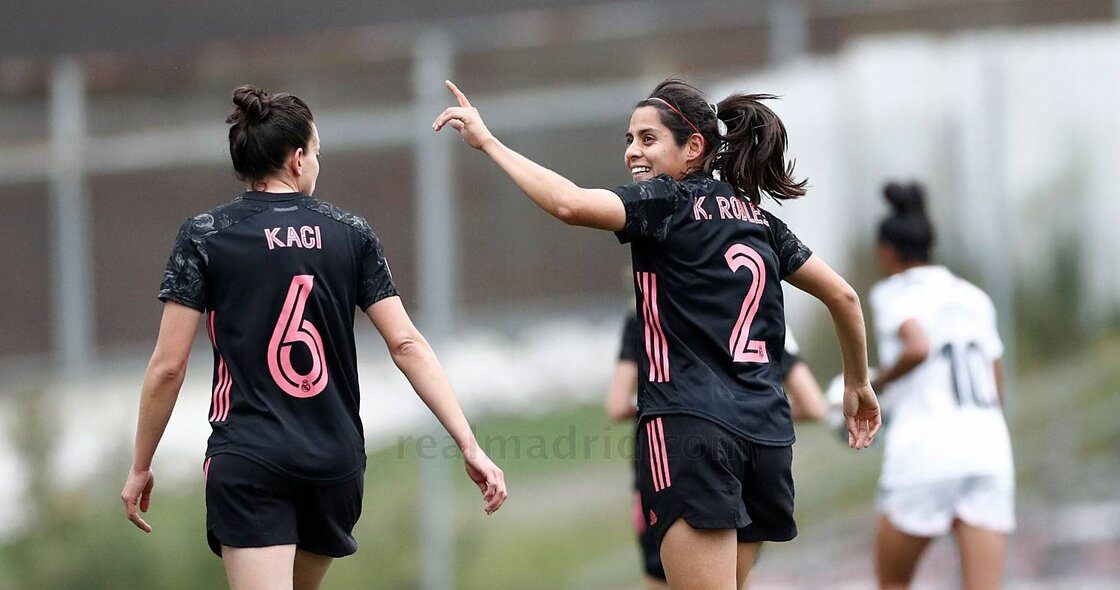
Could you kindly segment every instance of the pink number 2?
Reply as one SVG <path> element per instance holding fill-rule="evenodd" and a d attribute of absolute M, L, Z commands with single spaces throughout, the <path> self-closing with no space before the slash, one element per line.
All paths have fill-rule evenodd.
<path fill-rule="evenodd" d="M 730 269 L 735 272 L 744 267 L 748 268 L 753 276 L 750 288 L 743 302 L 737 322 L 731 335 L 729 345 L 733 362 L 742 363 L 748 362 L 768 364 L 769 360 L 764 340 L 749 340 L 749 331 L 759 307 L 766 281 L 766 272 L 764 263 L 759 253 L 748 246 L 734 243 L 725 253 L 725 259 Z"/>
<path fill-rule="evenodd" d="M 293 277 L 282 309 L 268 346 L 268 364 L 272 378 L 285 393 L 298 398 L 314 397 L 323 391 L 329 379 L 324 360 L 323 342 L 318 331 L 311 322 L 303 318 L 306 304 L 314 285 L 314 275 L 298 275 Z M 310 354 L 312 366 L 307 374 L 301 374 L 291 364 L 292 347 L 298 343 L 306 346 Z"/>

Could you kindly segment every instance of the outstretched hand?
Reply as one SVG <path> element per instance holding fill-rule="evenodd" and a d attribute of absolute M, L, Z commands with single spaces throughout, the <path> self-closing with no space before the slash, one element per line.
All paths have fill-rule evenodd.
<path fill-rule="evenodd" d="M 843 406 L 844 410 L 844 416 L 849 436 L 849 446 L 857 450 L 867 448 L 873 441 L 881 425 L 881 412 L 875 392 L 869 384 L 856 387 L 845 387 Z"/>
<path fill-rule="evenodd" d="M 445 85 L 455 97 L 458 103 L 459 107 L 449 107 L 435 119 L 432 126 L 434 131 L 439 132 L 445 125 L 449 125 L 458 132 L 466 143 L 476 149 L 483 149 L 486 143 L 494 138 L 482 120 L 478 110 L 473 107 L 463 93 L 450 80 L 445 80 Z"/>
<path fill-rule="evenodd" d="M 485 511 L 487 515 L 491 515 L 499 509 L 508 496 L 503 471 L 495 465 L 485 453 L 476 444 L 473 448 L 464 453 L 465 467 L 468 475 L 479 488 L 486 503 Z"/>
<path fill-rule="evenodd" d="M 151 470 L 139 471 L 131 467 L 121 494 L 121 499 L 124 504 L 126 517 L 136 526 L 146 532 L 150 533 L 152 529 L 137 512 L 137 508 L 142 512 L 147 512 L 150 504 L 151 493 L 154 486 L 154 476 Z"/>

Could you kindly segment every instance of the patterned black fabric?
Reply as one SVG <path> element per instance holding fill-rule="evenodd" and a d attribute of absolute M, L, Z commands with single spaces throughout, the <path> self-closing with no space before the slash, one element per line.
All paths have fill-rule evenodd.
<path fill-rule="evenodd" d="M 615 192 L 621 196 L 626 210 L 626 223 L 624 229 L 616 233 L 621 243 L 625 243 L 640 239 L 663 241 L 668 234 L 670 222 L 674 213 L 688 201 L 688 195 L 682 190 L 682 185 L 665 173 L 652 179 L 642 181 L 616 188 Z"/>
<path fill-rule="evenodd" d="M 784 280 L 799 269 L 812 256 L 812 251 L 797 238 L 785 223 L 769 212 L 762 209 L 762 213 L 770 223 L 774 248 L 778 255 L 780 279 Z"/>
<path fill-rule="evenodd" d="M 175 239 L 159 290 L 158 297 L 161 301 L 174 301 L 200 311 L 205 311 L 208 307 L 204 268 L 209 260 L 204 241 L 209 237 L 250 216 L 265 210 L 265 206 L 260 203 L 249 202 L 240 197 L 233 201 L 187 220 L 182 225 Z"/>
<path fill-rule="evenodd" d="M 363 240 L 362 251 L 362 268 L 359 280 L 357 295 L 358 306 L 364 310 L 378 301 L 387 297 L 398 295 L 381 243 L 365 219 L 360 216 L 329 203 L 307 197 L 305 207 L 353 227 Z"/>
<path fill-rule="evenodd" d="M 367 222 L 359 216 L 306 195 L 248 192 L 231 202 L 190 219 L 180 227 L 160 288 L 159 298 L 207 311 L 207 330 L 214 347 L 214 367 L 209 418 L 213 431 L 208 443 L 207 456 L 227 453 L 242 456 L 281 474 L 309 482 L 326 483 L 341 480 L 359 471 L 365 463 L 364 434 L 358 411 L 360 398 L 354 338 L 355 310 L 397 294 L 381 244 Z"/>
<path fill-rule="evenodd" d="M 192 235 L 196 219 L 190 219 L 182 225 L 175 239 L 169 259 L 163 274 L 163 279 L 157 296 L 162 302 L 173 301 L 203 312 L 207 307 L 203 269 L 205 264 L 205 259 L 200 244 Z"/>

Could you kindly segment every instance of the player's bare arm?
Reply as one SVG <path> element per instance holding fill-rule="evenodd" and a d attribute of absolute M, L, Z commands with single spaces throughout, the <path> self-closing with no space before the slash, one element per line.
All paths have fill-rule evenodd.
<path fill-rule="evenodd" d="M 559 174 L 541 166 L 504 145 L 491 134 L 477 110 L 454 84 L 447 80 L 446 84 L 460 106 L 447 108 L 433 123 L 433 129 L 437 132 L 447 125 L 458 131 L 467 144 L 488 154 L 531 200 L 551 215 L 568 224 L 612 231 L 622 230 L 625 223 L 625 211 L 619 198 L 607 189 L 584 189 Z"/>
<path fill-rule="evenodd" d="M 146 533 L 153 529 L 136 511 L 147 512 L 154 483 L 151 467 L 152 459 L 169 420 L 183 382 L 191 348 L 202 314 L 195 309 L 170 301 L 165 304 L 156 346 L 147 368 L 142 387 L 133 461 L 121 494 L 127 518 Z"/>
<path fill-rule="evenodd" d="M 844 412 L 849 434 L 849 444 L 852 448 L 863 449 L 871 444 L 881 425 L 880 409 L 868 377 L 866 338 L 863 317 L 858 296 L 849 284 L 817 256 L 813 255 L 798 270 L 788 277 L 788 282 L 820 300 L 830 311 L 837 333 L 842 355 L 845 387 Z"/>
<path fill-rule="evenodd" d="M 399 297 L 393 296 L 381 300 L 367 308 L 366 313 L 385 341 L 393 361 L 409 381 L 413 388 L 454 440 L 463 454 L 467 472 L 483 494 L 486 514 L 491 514 L 499 509 L 508 496 L 503 473 L 481 449 L 463 413 L 456 396 L 432 348 L 409 318 Z"/>
<path fill-rule="evenodd" d="M 1005 382 L 1002 358 L 999 358 L 993 361 L 993 371 L 997 395 L 1000 402 L 1002 404 L 1004 400 L 1005 388 Z"/>

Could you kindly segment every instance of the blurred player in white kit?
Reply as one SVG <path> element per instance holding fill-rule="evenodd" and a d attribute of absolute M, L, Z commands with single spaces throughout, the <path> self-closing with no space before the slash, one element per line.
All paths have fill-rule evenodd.
<path fill-rule="evenodd" d="M 939 265 L 930 264 L 935 231 L 925 211 L 924 192 L 920 185 L 889 183 L 883 193 L 893 211 L 881 221 L 878 232 L 878 261 L 886 277 L 873 287 L 870 297 L 881 371 L 873 381 L 874 390 L 891 398 L 891 418 L 886 431 L 884 458 L 877 499 L 880 516 L 876 541 L 876 572 L 881 589 L 909 588 L 921 556 L 933 538 L 954 532 L 961 556 L 963 588 L 986 589 L 1001 587 L 1007 534 L 1014 530 L 1014 470 L 1009 436 L 1002 409 L 1002 342 L 997 331 L 995 309 L 987 294 Z"/>

